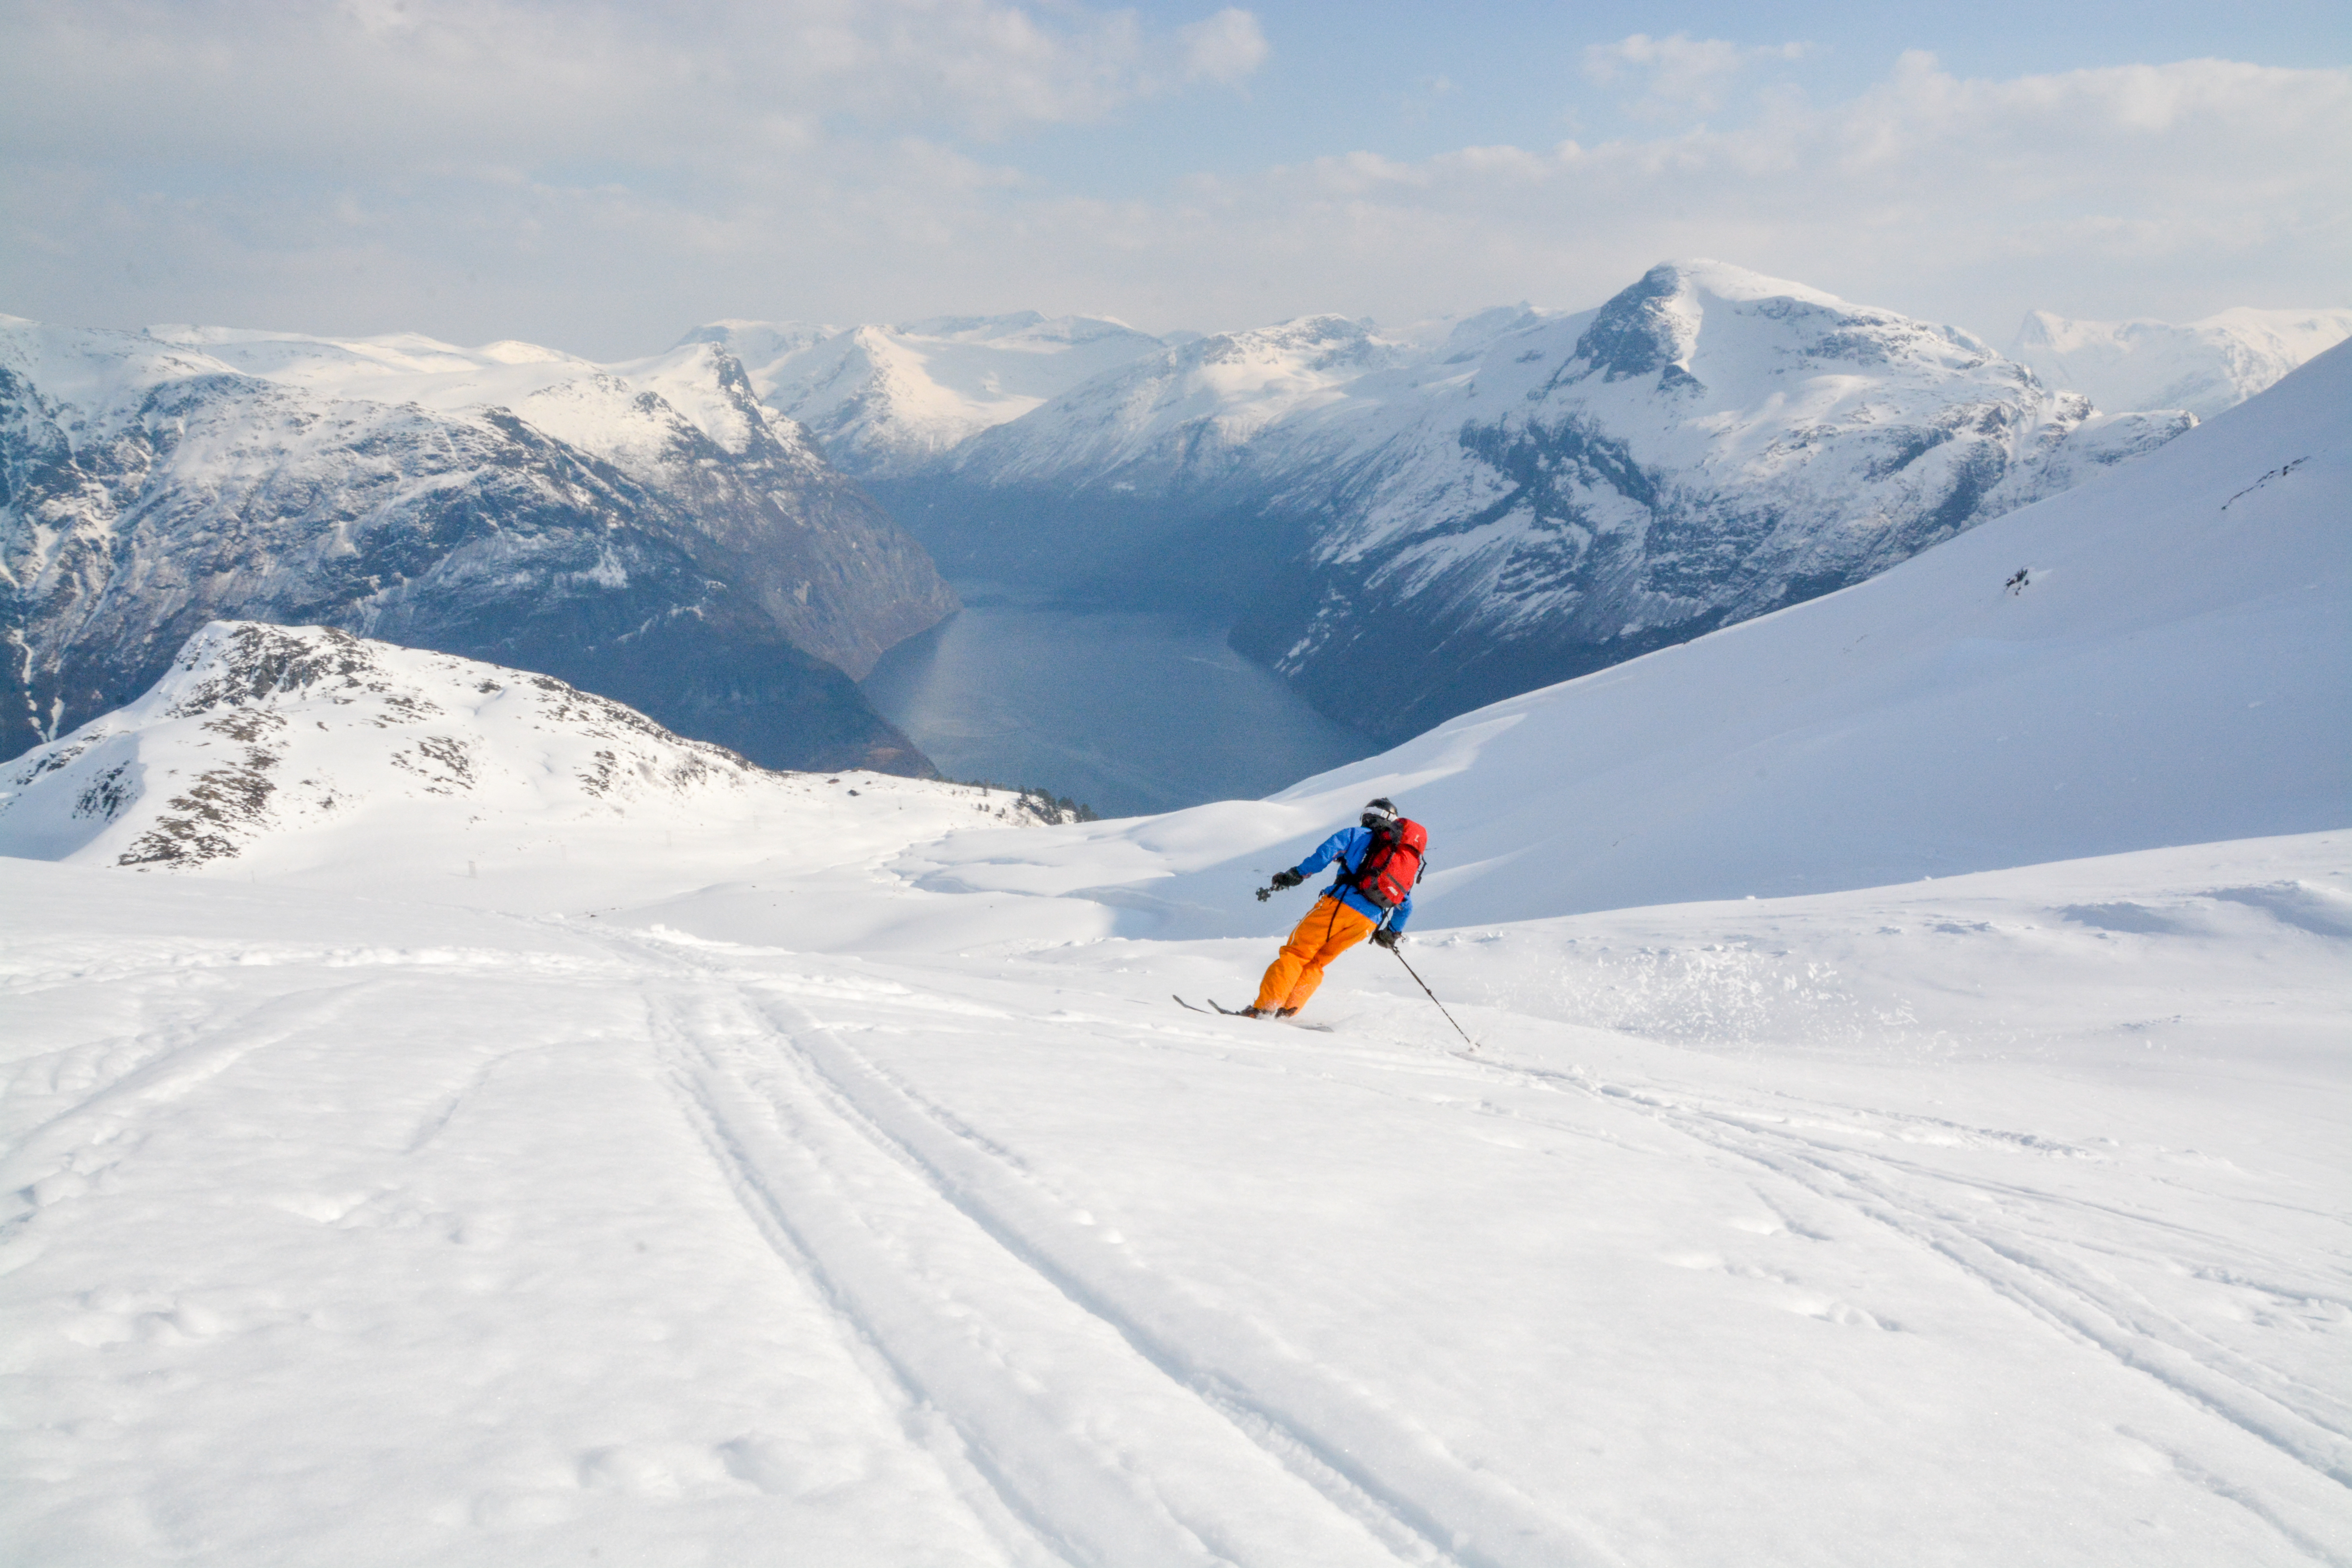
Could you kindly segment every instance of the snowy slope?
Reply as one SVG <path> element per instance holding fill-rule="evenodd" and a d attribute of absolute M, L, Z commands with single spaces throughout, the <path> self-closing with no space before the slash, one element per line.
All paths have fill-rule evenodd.
<path fill-rule="evenodd" d="M 834 462 L 859 476 L 888 475 L 945 451 L 974 433 L 1019 416 L 1087 379 L 1163 348 L 1163 342 L 1112 320 L 1022 313 L 992 317 L 950 317 L 849 328 L 729 320 L 689 331 L 682 344 L 718 343 L 743 362 L 764 404 L 812 430 Z"/>
<path fill-rule="evenodd" d="M 618 814 L 556 782 L 543 808 L 502 780 L 408 816 L 284 825 L 244 856 L 176 875 L 0 858 L 0 1307 L 8 1327 L 0 1512 L 14 1563 L 824 1564 L 1721 1565 L 1959 1561 L 2199 1568 L 2345 1561 L 2345 1040 L 2352 848 L 2342 834 L 2158 852 L 1859 892 L 1420 932 L 1412 959 L 1481 1045 L 1469 1055 L 1393 962 L 1351 953 L 1315 1004 L 1328 1036 L 1181 1012 L 1167 993 L 1237 996 L 1271 943 L 1118 940 L 1108 902 L 917 887 L 888 866 L 980 803 L 900 780 L 887 802 L 809 781 L 797 801 L 721 784 L 643 790 Z M 584 747 L 480 710 L 481 773 Z M 1066 828 L 953 835 L 999 854 Z"/>
<path fill-rule="evenodd" d="M 1450 923 L 1526 918 L 1630 904 L 1857 887 L 2077 856 L 2342 826 L 2352 811 L 2352 351 L 2339 346 L 2248 403 L 2137 462 L 1972 530 L 1857 586 L 1582 679 L 1467 713 L 1391 752 L 1304 783 L 1268 804 L 1215 805 L 1134 826 L 1104 824 L 1053 858 L 941 868 L 959 884 L 1066 894 L 1094 886 L 1132 910 L 1136 931 L 1233 930 L 1215 890 L 1291 862 L 1364 797 L 1390 794 L 1435 828 L 1437 867 L 1424 894 L 1431 918 Z"/>
<path fill-rule="evenodd" d="M 2352 336 L 2352 310 L 2287 310 L 2237 308 L 2182 326 L 2149 320 L 2095 321 L 2067 319 L 2044 310 L 2029 313 L 2010 349 L 2011 357 L 2030 365 L 2047 384 L 2081 393 L 2103 408 L 2179 407 L 2207 419 L 2262 391 L 2301 364 Z"/>
<path fill-rule="evenodd" d="M 1208 339 L 1136 362 L 971 440 L 885 497 L 944 561 L 988 565 L 1038 539 L 1028 563 L 1081 578 L 1133 576 L 1136 531 L 1154 528 L 1150 554 L 1187 562 L 1244 605 L 1234 646 L 1291 677 L 1326 712 L 1399 740 L 1469 706 L 1622 660 L 1863 579 L 1943 539 L 2157 447 L 2194 422 L 2186 414 L 2099 414 L 1969 335 L 1713 261 L 1658 267 L 1596 311 L 1566 316 L 1522 308 L 1484 312 L 1430 347 L 1331 317 Z"/>
<path fill-rule="evenodd" d="M 11 753 L 138 695 L 198 626 L 218 617 L 318 622 L 548 669 L 651 708 L 673 723 L 777 761 L 869 760 L 924 770 L 920 756 L 866 705 L 841 672 L 864 673 L 885 647 L 937 621 L 954 603 L 922 550 L 822 458 L 797 427 L 761 410 L 736 362 L 707 344 L 611 367 L 513 342 L 468 351 L 411 335 L 358 341 L 193 326 L 130 333 L 51 328 L 11 318 L 0 324 L 0 447 L 13 477 L 0 527 L 8 605 L 22 654 L 8 665 Z"/>
<path fill-rule="evenodd" d="M 770 773 L 718 746 L 677 737 L 632 710 L 542 675 L 360 638 L 331 629 L 218 622 L 194 636 L 163 679 L 138 700 L 17 760 L 0 778 L 0 855 L 93 865 L 190 869 L 217 861 L 284 872 L 321 863 L 392 874 L 435 837 L 454 838 L 436 870 L 499 866 L 569 834 L 599 833 L 625 841 L 653 823 L 740 823 L 789 812 L 819 832 L 824 803 L 866 802 L 856 810 L 897 813 L 891 833 L 911 832 L 905 813 L 934 832 L 971 820 L 979 792 L 857 772 L 832 777 Z M 1035 822 L 1030 801 L 1000 793 L 990 798 L 991 821 Z"/>

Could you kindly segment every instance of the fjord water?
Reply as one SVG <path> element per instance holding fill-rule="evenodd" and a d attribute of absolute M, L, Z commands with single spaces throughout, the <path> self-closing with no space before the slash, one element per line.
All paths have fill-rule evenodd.
<path fill-rule="evenodd" d="M 956 584 L 967 607 L 942 625 L 890 650 L 862 686 L 867 698 L 952 777 L 1039 787 L 1087 803 L 1107 816 L 1167 811 L 1217 799 L 1256 798 L 1375 751 L 1374 741 L 1320 715 L 1276 676 L 1233 653 L 1214 622 L 1181 613 L 1076 609 L 987 583 Z"/>

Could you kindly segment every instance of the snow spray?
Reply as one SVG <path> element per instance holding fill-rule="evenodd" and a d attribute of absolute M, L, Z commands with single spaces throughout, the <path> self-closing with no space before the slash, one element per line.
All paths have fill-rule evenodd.
<path fill-rule="evenodd" d="M 1399 961 L 1446 1018 L 1473 1051 L 1478 1048 L 1476 1044 L 1452 1016 L 1396 947 L 1387 948 Z"/>

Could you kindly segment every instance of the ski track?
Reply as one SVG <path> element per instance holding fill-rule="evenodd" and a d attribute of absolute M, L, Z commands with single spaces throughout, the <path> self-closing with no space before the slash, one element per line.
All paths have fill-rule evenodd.
<path fill-rule="evenodd" d="M 2108 1220 L 2172 1234 L 2174 1248 L 2190 1237 L 2242 1265 L 2247 1245 L 2148 1215 L 2027 1186 L 1989 1183 L 1780 1130 L 1757 1112 L 1708 1107 L 1552 1069 L 1481 1058 L 1494 1070 L 1536 1088 L 1570 1091 L 1633 1108 L 1711 1150 L 1753 1164 L 1941 1257 L 1962 1275 L 2020 1307 L 2039 1322 L 2154 1380 L 2167 1391 L 2288 1457 L 2336 1494 L 2322 1504 L 2340 1510 L 2352 1486 L 2352 1448 L 2333 1392 L 2255 1363 L 2154 1307 L 2126 1286 L 2063 1251 L 2099 1245 L 2053 1226 L 2061 1242 L 1960 1221 L 1936 1195 L 1936 1184 L 1979 1185 L 2030 1205 L 2092 1212 Z M 2131 1434 L 2168 1457 L 2182 1475 L 2261 1520 L 2300 1552 L 2326 1564 L 2352 1564 L 2352 1555 L 2301 1527 L 2254 1488 L 2221 1476 L 2152 1437 Z M 2021 1135 L 1960 1129 L 1979 1140 L 2009 1142 L 2024 1152 L 2062 1155 L 2080 1152 Z M 2284 1300 L 2343 1309 L 2342 1301 L 2306 1290 L 2248 1285 Z M 2139 1261 L 2167 1249 L 2118 1247 L 2107 1248 Z"/>
<path fill-rule="evenodd" d="M 907 1426 L 1015 1563 L 1415 1563 L 1448 1568 L 1619 1563 L 1595 1533 L 1451 1457 L 1438 1439 L 1286 1349 L 1256 1323 L 1199 1303 L 1181 1280 L 1153 1273 L 998 1142 L 802 1008 L 800 995 L 905 1017 L 928 1029 L 1013 1021 L 1005 1008 L 796 955 L 685 948 L 654 934 L 606 931 L 593 939 L 618 962 L 603 975 L 648 994 L 653 1035 L 685 1113 L 751 1220 L 782 1261 L 827 1301 Z M 2352 1564 L 2329 1524 L 2352 1486 L 2351 1422 L 2335 1391 L 2252 1359 L 2154 1305 L 2101 1262 L 2171 1263 L 2334 1327 L 2352 1303 L 2292 1282 L 2298 1270 L 2250 1240 L 2030 1183 L 1937 1168 L 1913 1156 L 1925 1142 L 2062 1162 L 2110 1157 L 2033 1135 L 1779 1095 L 1769 1108 L 1399 1038 L 1280 1037 L 1209 1018 L 1144 1021 L 1102 996 L 1066 1006 L 1046 1026 L 1121 1030 L 1156 1048 L 1208 1052 L 1254 1071 L 1309 1071 L 1360 1093 L 1432 1100 L 1411 1085 L 1444 1079 L 1505 1091 L 1443 1098 L 1444 1107 L 1631 1147 L 1622 1132 L 1542 1111 L 1563 1094 L 1664 1131 L 1760 1174 L 1757 1197 L 1802 1236 L 1806 1199 L 1882 1227 L 2029 1316 L 2293 1461 L 2315 1483 L 2306 1492 L 2225 1474 L 2165 1435 L 2118 1428 L 2167 1458 L 2184 1479 L 2249 1513 L 2309 1561 Z M 19 1137 L 0 1184 L 37 1207 L 58 1181 L 78 1188 L 137 1143 L 141 1119 L 277 1042 L 325 1026 L 382 979 L 366 975 L 279 994 L 207 1028 L 193 1028 L 168 1005 L 135 1031 L 15 1064 L 16 1078 L 79 1079 L 68 1100 Z M 409 1152 L 430 1142 L 514 1050 L 486 1059 L 418 1123 Z M 1958 1201 L 1964 1187 L 2001 1199 L 1999 1223 Z M 337 965 L 406 967 L 421 955 L 386 952 Z M 605 966 L 567 959 L 546 966 L 591 973 Z"/>
<path fill-rule="evenodd" d="M 0 1167 L 0 1190 L 18 1207 L 0 1222 L 0 1242 L 11 1238 L 23 1221 L 48 1202 L 85 1191 L 95 1176 L 136 1148 L 142 1118 L 230 1070 L 252 1054 L 289 1039 L 309 1037 L 331 1023 L 372 980 L 354 981 L 281 994 L 243 1010 L 225 1026 L 194 1028 L 183 1024 L 155 1039 L 156 1030 L 142 1030 L 129 1040 L 106 1041 L 55 1054 L 102 1080 L 88 1086 L 77 1099 L 16 1135 Z M 42 1062 L 37 1058 L 11 1066 L 10 1090 Z M 49 1077 L 59 1077 L 58 1062 L 51 1061 Z"/>
<path fill-rule="evenodd" d="M 1071 1562 L 1419 1563 L 1470 1568 L 1566 1568 L 1621 1561 L 1586 1533 L 1447 1455 L 1432 1434 L 1410 1427 L 1282 1348 L 1254 1324 L 1200 1306 L 1076 1218 L 1006 1151 L 889 1074 L 771 986 L 734 985 L 745 1020 L 718 1030 L 673 1006 L 667 1021 L 691 1111 L 747 1205 L 888 1364 L 906 1396 L 940 1408 L 1012 1513 Z M 1187 1404 L 1217 1432 L 1173 1455 L 1113 1452 L 1093 1440 L 1103 1409 L 1140 1399 Z M 924 1237 L 966 1228 L 988 1242 L 976 1268 L 951 1280 L 952 1304 L 984 1315 L 984 1328 L 956 1327 L 919 1274 Z M 1118 1349 L 1051 1392 L 1023 1384 L 1024 1338 L 1047 1344 L 1034 1358 L 1066 1362 L 1074 1340 Z M 885 1236 L 873 1190 L 911 1182 L 920 1190 L 887 1205 L 907 1229 Z M 715 966 L 671 950 L 665 964 L 705 972 Z M 1042 1286 L 1055 1298 L 1048 1311 L 1031 1300 Z M 866 993 L 858 1001 L 887 1005 L 900 999 Z"/>
<path fill-rule="evenodd" d="M 1394 1086 L 1401 1074 L 1507 1086 L 1538 1097 L 1569 1093 L 1651 1123 L 1895 1235 L 2053 1331 L 2091 1349 L 2291 1459 L 2315 1481 L 2321 1515 L 2352 1481 L 2345 1415 L 2330 1389 L 2255 1362 L 2156 1306 L 2098 1266 L 2102 1255 L 2134 1263 L 2169 1260 L 2300 1310 L 2342 1315 L 2342 1301 L 2305 1289 L 2252 1283 L 2294 1275 L 2245 1240 L 2037 1185 L 1939 1169 L 1906 1156 L 1925 1142 L 2053 1160 L 2107 1157 L 2038 1136 L 1864 1107 L 1747 1106 L 1411 1041 L 1260 1040 L 1206 1019 L 1149 1026 L 1161 1045 L 1203 1049 L 1271 1071 L 1311 1070 L 1361 1092 L 1428 1098 Z M 1192 1303 L 1180 1283 L 1154 1276 L 1072 1215 L 1082 1205 L 1050 1193 L 1020 1159 L 799 1008 L 791 994 L 831 995 L 868 1007 L 939 1013 L 939 1002 L 810 980 L 747 981 L 732 976 L 741 1005 L 758 1016 L 764 1051 L 739 1040 L 736 1059 L 705 1054 L 701 1071 L 729 1075 L 740 1098 L 746 1062 L 795 1060 L 804 1089 L 863 1142 L 858 1159 L 886 1158 L 992 1241 L 999 1265 L 1043 1281 L 1083 1317 L 1110 1329 L 1159 1379 L 1183 1390 L 1400 1559 L 1464 1565 L 1617 1562 L 1592 1534 L 1452 1459 L 1431 1434 L 1406 1427 L 1318 1368 L 1301 1364 L 1253 1325 Z M 2352 1563 L 2296 1507 L 2179 1454 L 2179 1445 L 2142 1436 L 2199 1487 L 2249 1511 L 2294 1552 L 2316 1563 Z M 1007 1441 L 950 1388 L 910 1367 L 891 1339 L 908 1327 L 836 1284 L 835 1299 L 919 1398 L 937 1401 L 976 1452 Z M 1072 1561 L 1093 1561 L 1055 1499 L 1040 1499 L 1011 1465 L 982 1463 L 1010 1505 Z M 1508 1116 L 1565 1135 L 1619 1140 L 1492 1094 L 1454 1102 L 1462 1111 Z M 1223 1542 L 1237 1562 L 1275 1561 L 1186 1515 L 1192 1558 Z M 2007 1208 L 1998 1224 L 1957 1205 L 1962 1187 L 1996 1194 Z M 663 951 L 664 961 L 719 977 L 725 959 Z M 1134 1025 L 1108 1010 L 1054 1016 L 1054 1026 Z M 775 1180 L 753 1169 L 738 1188 L 782 1203 Z M 824 1246 L 802 1237 L 793 1247 L 830 1279 Z M 1003 1011 L 973 1002 L 948 1007 L 980 1021 Z M 1853 1145 L 1889 1135 L 1907 1140 L 1884 1152 Z M 2060 1215 L 2087 1215 L 2098 1228 L 2058 1223 Z M 1066 1447 L 1066 1433 L 1027 1436 Z M 1759 1188 L 1776 1212 L 1792 1205 Z"/>

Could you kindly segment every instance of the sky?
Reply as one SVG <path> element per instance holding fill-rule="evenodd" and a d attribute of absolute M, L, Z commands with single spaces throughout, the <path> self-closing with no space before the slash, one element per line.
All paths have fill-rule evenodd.
<path fill-rule="evenodd" d="M 1708 256 L 2008 342 L 2025 311 L 2188 321 L 2228 308 L 2352 305 L 2352 6 L 2315 4 L 1641 5 L 1159 4 L 1118 10 L 1061 0 L 707 0 L 661 6 L 428 0 L 0 1 L 0 312 L 88 326 L 196 321 L 352 335 L 413 331 L 468 345 L 513 337 L 605 359 L 653 353 L 720 317 L 849 323 L 1022 310 L 1115 316 L 1151 331 L 1229 330 L 1328 310 L 1400 325 L 1517 300 L 1570 310 L 1596 304 L 1664 258 Z"/>

